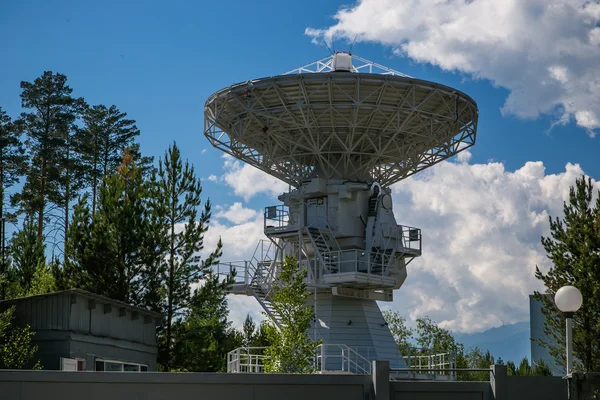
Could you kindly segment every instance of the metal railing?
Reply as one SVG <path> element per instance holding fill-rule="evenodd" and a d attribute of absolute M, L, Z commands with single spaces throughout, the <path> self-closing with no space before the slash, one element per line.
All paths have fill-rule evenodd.
<path fill-rule="evenodd" d="M 431 371 L 437 371 L 439 375 L 448 375 L 449 380 L 456 380 L 456 374 L 454 371 L 456 368 L 456 353 L 448 351 L 443 351 L 419 348 L 408 348 L 407 355 L 403 357 L 407 365 L 407 369 L 428 373 Z"/>
<path fill-rule="evenodd" d="M 388 238 L 386 239 L 382 239 L 382 248 L 386 248 L 388 249 L 393 248 L 398 251 L 416 252 L 421 253 L 422 249 L 422 240 L 421 229 L 413 227 L 401 225 L 397 225 L 393 226 L 389 226 L 386 233 L 383 228 L 379 234 L 383 238 Z"/>
<path fill-rule="evenodd" d="M 409 379 L 426 380 L 436 380 L 453 381 L 457 380 L 468 381 L 484 381 L 488 379 L 481 379 L 481 376 L 478 377 L 473 374 L 490 373 L 494 370 L 490 368 L 450 368 L 452 369 L 442 368 L 421 369 L 415 368 L 390 368 L 390 380 L 405 380 Z"/>
<path fill-rule="evenodd" d="M 315 372 L 322 373 L 332 372 L 360 374 L 371 374 L 371 361 L 367 359 L 351 348 L 342 344 L 321 344 L 316 348 L 314 360 Z M 264 373 L 264 362 L 268 358 L 264 353 L 265 347 L 241 347 L 232 351 L 227 354 L 227 373 Z"/>
<path fill-rule="evenodd" d="M 355 272 L 359 272 L 385 276 L 389 275 L 388 270 L 395 256 L 379 252 L 367 252 L 363 250 L 341 250 L 339 251 L 332 251 L 327 254 L 327 261 L 325 261 L 325 271 L 331 271 L 331 264 L 335 264 L 340 273 Z"/>
<path fill-rule="evenodd" d="M 266 357 L 264 354 L 265 347 L 241 347 L 232 351 L 227 354 L 227 373 L 264 373 L 264 361 Z"/>
<path fill-rule="evenodd" d="M 275 232 L 284 230 L 298 226 L 298 212 L 290 213 L 289 208 L 284 205 L 277 205 L 265 207 L 264 214 L 264 229 L 265 233 L 268 231 Z"/>
<path fill-rule="evenodd" d="M 315 361 L 316 370 L 322 373 L 329 372 L 337 372 L 359 374 L 371 374 L 371 361 L 364 357 L 351 347 L 343 344 L 322 344 L 318 346 L 318 350 Z"/>
<path fill-rule="evenodd" d="M 438 352 L 422 349 L 412 349 L 404 359 L 407 364 L 406 368 L 390 368 L 390 376 L 391 380 L 400 379 L 457 380 L 457 373 L 467 374 L 477 372 L 489 372 L 489 369 L 456 368 L 455 354 L 451 352 Z M 372 374 L 372 364 L 371 357 L 364 355 L 370 353 L 370 347 L 352 347 L 342 344 L 321 344 L 316 348 L 314 363 L 316 373 L 335 373 Z M 265 373 L 265 360 L 269 358 L 264 353 L 266 347 L 241 347 L 227 353 L 227 373 Z"/>

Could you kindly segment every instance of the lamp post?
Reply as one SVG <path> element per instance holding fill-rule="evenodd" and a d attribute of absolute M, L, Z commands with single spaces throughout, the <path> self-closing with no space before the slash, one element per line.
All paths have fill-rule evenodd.
<path fill-rule="evenodd" d="M 573 316 L 580 308 L 583 302 L 583 298 L 581 293 L 575 286 L 562 286 L 556 293 L 554 298 L 556 306 L 563 314 L 566 320 L 566 375 L 570 376 L 572 369 L 572 321 Z"/>

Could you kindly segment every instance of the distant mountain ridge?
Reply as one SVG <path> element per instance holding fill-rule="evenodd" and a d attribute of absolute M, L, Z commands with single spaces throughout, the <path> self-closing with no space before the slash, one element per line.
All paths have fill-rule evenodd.
<path fill-rule="evenodd" d="M 529 321 L 525 321 L 512 324 L 507 324 L 478 333 L 467 334 L 463 333 L 458 333 L 454 334 L 456 341 L 463 344 L 466 349 L 477 346 L 485 350 L 489 350 L 496 360 L 501 357 L 504 362 L 512 361 L 517 364 L 525 357 L 530 358 L 531 347 L 530 344 L 530 326 Z"/>

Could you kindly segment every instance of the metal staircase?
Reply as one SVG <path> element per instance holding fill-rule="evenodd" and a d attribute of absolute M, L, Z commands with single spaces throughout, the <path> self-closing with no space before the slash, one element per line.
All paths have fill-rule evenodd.
<path fill-rule="evenodd" d="M 316 258 L 321 261 L 321 264 L 324 268 L 323 274 L 333 274 L 339 272 L 339 262 L 340 248 L 332 232 L 326 228 L 315 228 L 309 227 L 307 230 L 307 234 L 314 249 Z"/>
<path fill-rule="evenodd" d="M 281 250 L 275 242 L 267 240 L 261 240 L 256 249 L 251 260 L 248 264 L 246 273 L 248 274 L 245 284 L 247 290 L 259 303 L 278 329 L 282 326 L 281 317 L 273 307 L 272 302 L 271 295 L 277 272 L 278 260 Z"/>

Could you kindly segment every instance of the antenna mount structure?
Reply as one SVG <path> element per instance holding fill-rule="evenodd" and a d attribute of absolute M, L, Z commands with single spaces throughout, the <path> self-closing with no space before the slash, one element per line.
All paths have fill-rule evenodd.
<path fill-rule="evenodd" d="M 300 268 L 307 269 L 307 280 L 315 313 L 315 321 L 310 333 L 315 340 L 347 346 L 365 359 L 389 360 L 392 367 L 404 367 L 405 363 L 375 301 L 393 301 L 393 291 L 401 287 L 407 276 L 407 265 L 422 254 L 421 229 L 398 224 L 395 220 L 390 185 L 449 158 L 475 144 L 478 116 L 477 104 L 467 95 L 447 86 L 414 78 L 346 52 L 336 52 L 330 56 L 277 76 L 255 79 L 233 85 L 218 91 L 209 97 L 205 105 L 204 134 L 213 146 L 289 184 L 292 190 L 279 196 L 281 204 L 264 208 L 264 232 L 269 240 L 261 242 L 252 260 L 237 268 L 239 280 L 232 292 L 254 296 L 277 326 L 279 317 L 270 306 L 269 294 L 277 279 L 278 266 L 288 254 L 296 258 Z M 326 362 L 341 362 L 333 357 Z"/>

